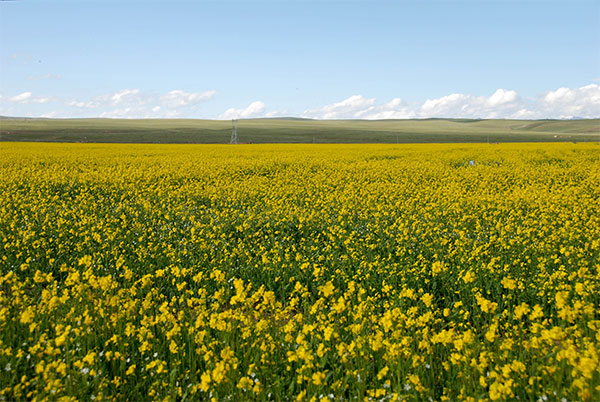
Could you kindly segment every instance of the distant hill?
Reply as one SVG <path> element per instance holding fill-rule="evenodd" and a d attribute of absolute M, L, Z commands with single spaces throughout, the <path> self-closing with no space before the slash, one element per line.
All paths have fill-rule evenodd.
<path fill-rule="evenodd" d="M 600 141 L 600 119 L 550 120 L 454 119 L 370 120 L 314 120 L 298 118 L 241 119 L 238 124 L 239 143 L 390 143 L 513 142 L 555 142 L 559 141 L 580 142 Z M 231 135 L 231 120 L 173 119 L 41 119 L 0 117 L 0 141 L 92 142 L 109 143 L 228 143 Z"/>

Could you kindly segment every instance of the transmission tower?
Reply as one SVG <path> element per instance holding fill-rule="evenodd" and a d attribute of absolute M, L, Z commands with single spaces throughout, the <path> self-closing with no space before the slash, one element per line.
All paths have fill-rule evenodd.
<path fill-rule="evenodd" d="M 237 125 L 238 120 L 236 119 L 232 119 L 232 132 L 230 142 L 230 144 L 238 144 Z"/>

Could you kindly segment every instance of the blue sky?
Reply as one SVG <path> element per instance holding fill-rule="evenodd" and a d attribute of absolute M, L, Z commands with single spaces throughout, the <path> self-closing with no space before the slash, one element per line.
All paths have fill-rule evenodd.
<path fill-rule="evenodd" d="M 72 117 L 92 116 L 113 117 L 174 117 L 219 118 L 273 116 L 297 116 L 319 118 L 483 117 L 545 118 L 598 117 L 600 113 L 600 1 L 226 1 L 19 1 L 0 1 L 0 115 Z"/>

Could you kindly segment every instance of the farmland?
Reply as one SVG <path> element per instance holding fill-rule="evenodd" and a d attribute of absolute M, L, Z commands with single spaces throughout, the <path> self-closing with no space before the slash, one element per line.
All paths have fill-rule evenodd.
<path fill-rule="evenodd" d="M 320 120 L 276 118 L 272 119 L 245 119 L 239 121 L 239 141 L 245 143 L 425 143 L 554 142 L 600 142 L 600 119 L 574 120 L 500 120 L 454 119 L 388 120 Z M 229 142 L 231 134 L 231 122 L 226 120 L 169 119 L 28 119 L 0 118 L 0 141 L 82 142 L 101 143 L 198 143 L 224 144 Z"/>
<path fill-rule="evenodd" d="M 596 143 L 316 145 L 310 144 L 228 145 L 72 144 L 0 142 L 0 398 L 4 400 L 410 400 L 548 400 L 600 400 L 600 146 Z M 575 135 L 562 126 L 560 135 Z"/>

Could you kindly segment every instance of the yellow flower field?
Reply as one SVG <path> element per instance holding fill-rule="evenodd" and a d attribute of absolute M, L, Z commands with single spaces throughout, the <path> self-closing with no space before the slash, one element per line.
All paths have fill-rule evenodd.
<path fill-rule="evenodd" d="M 309 400 L 428 401 L 449 400 L 600 401 L 600 146 L 596 144 L 364 145 L 144 145 L 0 143 L 0 400 L 217 400 Z"/>

